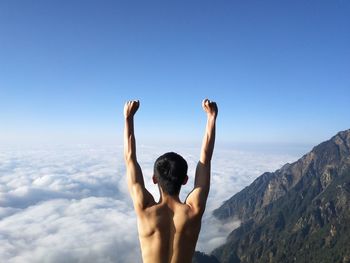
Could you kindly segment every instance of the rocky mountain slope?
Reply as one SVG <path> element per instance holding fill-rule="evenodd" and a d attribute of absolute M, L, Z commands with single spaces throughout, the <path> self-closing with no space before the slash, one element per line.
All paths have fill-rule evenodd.
<path fill-rule="evenodd" d="M 221 207 L 214 211 L 214 215 L 221 220 L 230 220 L 235 217 L 242 220 L 242 225 L 230 233 L 226 243 L 213 251 L 211 258 L 215 257 L 220 263 L 233 262 L 350 262 L 350 129 L 339 133 L 327 141 L 313 148 L 313 150 L 294 163 L 285 165 L 274 173 L 265 173 L 258 178 L 250 185 L 225 202 Z"/>
<path fill-rule="evenodd" d="M 318 145 L 310 152 L 297 161 L 292 164 L 287 164 L 273 173 L 265 173 L 259 177 L 250 185 L 225 202 L 221 207 L 214 211 L 214 215 L 221 220 L 236 217 L 241 220 L 245 221 L 260 212 L 262 208 L 266 207 L 270 204 L 286 194 L 301 181 L 304 176 L 311 173 L 319 177 L 322 189 L 325 189 L 334 178 L 344 167 L 349 165 L 350 145 L 350 129 L 339 133 L 329 140 Z"/>

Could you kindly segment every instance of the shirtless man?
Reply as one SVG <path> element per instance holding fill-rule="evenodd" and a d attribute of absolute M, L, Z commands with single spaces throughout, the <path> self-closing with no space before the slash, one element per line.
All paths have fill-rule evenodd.
<path fill-rule="evenodd" d="M 186 184 L 188 178 L 187 173 L 187 162 L 179 155 L 175 153 L 167 153 L 159 157 L 154 164 L 154 169 L 153 182 L 158 185 L 160 193 L 160 198 L 157 203 L 145 187 L 141 169 L 137 161 L 136 152 L 136 145 L 134 133 L 134 116 L 139 107 L 139 101 L 127 101 L 124 108 L 125 123 L 124 138 L 124 154 L 127 171 L 127 177 L 128 187 L 137 216 L 139 237 L 142 254 L 143 263 L 191 263 L 201 226 L 201 221 L 205 208 L 210 186 L 210 169 L 215 140 L 215 126 L 218 109 L 216 103 L 205 99 L 202 103 L 203 108 L 207 115 L 207 121 L 205 134 L 203 140 L 200 157 L 196 170 L 194 188 L 183 203 L 179 200 L 180 186 Z"/>

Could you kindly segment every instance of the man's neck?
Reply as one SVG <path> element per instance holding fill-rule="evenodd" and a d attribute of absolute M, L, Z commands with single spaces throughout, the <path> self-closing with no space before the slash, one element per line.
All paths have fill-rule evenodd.
<path fill-rule="evenodd" d="M 181 202 L 179 198 L 179 195 L 170 195 L 165 193 L 161 191 L 160 192 L 160 196 L 159 203 L 168 203 Z"/>

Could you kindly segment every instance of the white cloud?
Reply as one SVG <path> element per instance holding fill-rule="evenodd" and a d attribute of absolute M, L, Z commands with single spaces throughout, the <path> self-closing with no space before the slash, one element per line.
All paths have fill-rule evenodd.
<path fill-rule="evenodd" d="M 135 244 L 136 231 L 135 226 L 136 222 L 133 213 L 125 203 L 111 198 L 88 197 L 80 200 L 57 199 L 48 201 L 29 207 L 23 211 L 19 212 L 0 221 L 1 237 L 0 244 L 0 253 L 7 262 L 134 262 L 138 260 L 139 250 Z"/>
<path fill-rule="evenodd" d="M 114 147 L 110 146 L 100 147 L 78 146 L 80 147 L 44 147 L 37 149 L 3 149 L 0 154 L 0 258 L 6 262 L 122 262 L 140 262 L 140 250 L 137 236 L 136 219 L 127 191 L 121 146 Z M 211 216 L 211 211 L 219 206 L 222 202 L 247 185 L 264 171 L 274 171 L 286 162 L 296 160 L 295 156 L 235 151 L 217 148 L 215 152 L 212 167 L 212 186 L 197 248 L 203 251 L 209 252 L 224 241 L 229 231 L 240 223 L 236 221 L 223 225 Z M 157 197 L 159 196 L 157 187 L 151 181 L 154 160 L 161 154 L 170 150 L 163 147 L 151 147 L 139 146 L 138 154 L 145 178 L 146 187 Z M 175 150 L 188 160 L 190 181 L 183 189 L 180 199 L 184 200 L 193 185 L 195 167 L 199 156 L 199 148 L 183 147 Z"/>

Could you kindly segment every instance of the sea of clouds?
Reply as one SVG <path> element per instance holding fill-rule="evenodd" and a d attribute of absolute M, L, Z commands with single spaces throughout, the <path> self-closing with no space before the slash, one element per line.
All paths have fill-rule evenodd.
<path fill-rule="evenodd" d="M 136 218 L 127 189 L 121 145 L 98 146 L 90 145 L 81 145 L 77 146 L 9 147 L 0 147 L 0 262 L 52 262 L 56 263 L 85 262 L 105 263 L 112 262 L 124 263 L 141 262 L 140 249 L 138 244 Z M 239 225 L 238 221 L 229 222 L 224 225 L 211 216 L 211 212 L 232 195 L 251 183 L 256 177 L 266 171 L 274 171 L 287 162 L 295 161 L 299 157 L 295 154 L 288 154 L 242 151 L 227 147 L 223 148 L 217 147 L 214 154 L 212 166 L 212 183 L 206 211 L 203 220 L 202 229 L 197 246 L 197 250 L 208 252 L 224 242 L 226 237 L 231 230 Z M 158 188 L 151 183 L 154 161 L 159 155 L 170 150 L 165 147 L 155 147 L 139 146 L 138 151 L 138 159 L 143 170 L 146 186 L 155 197 L 159 198 Z M 188 184 L 184 186 L 180 196 L 183 201 L 193 186 L 194 172 L 199 156 L 199 147 L 182 147 L 174 149 L 188 161 L 190 178 Z"/>

